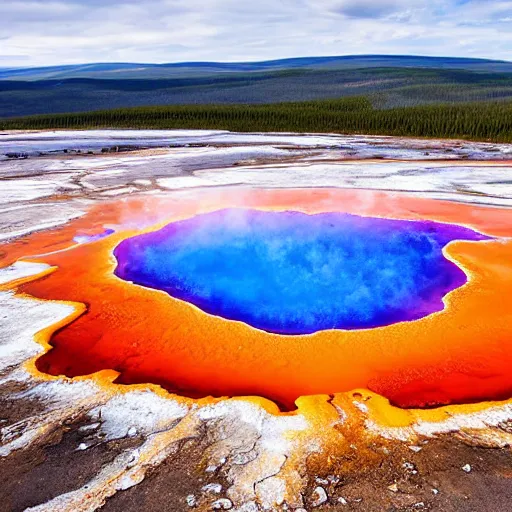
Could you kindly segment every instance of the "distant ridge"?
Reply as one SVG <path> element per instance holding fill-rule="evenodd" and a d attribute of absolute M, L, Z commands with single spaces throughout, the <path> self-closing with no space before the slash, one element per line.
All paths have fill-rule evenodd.
<path fill-rule="evenodd" d="M 512 62 L 471 58 L 414 56 L 359 55 L 353 56 L 307 57 L 254 62 L 190 62 L 155 64 L 133 63 L 97 63 L 30 68 L 0 68 L 0 118 L 39 114 L 81 112 L 142 106 L 172 105 L 261 104 L 308 101 L 352 97 L 366 97 L 376 108 L 383 109 L 430 104 L 491 101 L 498 102 L 512 100 Z"/>
<path fill-rule="evenodd" d="M 343 56 L 307 57 L 290 58 L 257 62 L 185 62 L 154 64 L 150 63 L 95 63 L 41 67 L 0 68 L 0 80 L 37 80 L 83 78 L 120 79 L 126 78 L 141 79 L 172 78 L 192 77 L 219 73 L 276 71 L 290 69 L 333 70 L 373 68 L 377 67 L 454 69 L 489 72 L 512 72 L 512 62 L 507 61 L 475 58 L 441 57 L 402 55 L 351 55 Z"/>

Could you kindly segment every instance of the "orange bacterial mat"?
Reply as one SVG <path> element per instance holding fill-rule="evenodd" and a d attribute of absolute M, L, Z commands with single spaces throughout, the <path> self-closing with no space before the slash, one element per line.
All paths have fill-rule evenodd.
<path fill-rule="evenodd" d="M 188 192 L 120 200 L 94 207 L 87 215 L 58 229 L 26 237 L 3 246 L 3 266 L 17 260 L 40 261 L 56 267 L 51 273 L 19 286 L 19 291 L 38 298 L 85 303 L 86 312 L 51 336 L 52 349 L 38 360 L 37 369 L 52 375 L 80 376 L 111 368 L 120 373 L 117 383 L 158 383 L 169 391 L 192 397 L 257 395 L 268 398 L 290 410 L 299 396 L 330 394 L 364 387 L 382 395 L 399 407 L 412 408 L 510 398 L 512 389 L 512 238 L 512 210 L 454 203 L 380 192 L 327 189 L 274 190 L 227 188 L 220 191 Z M 465 226 L 496 239 L 476 242 L 458 241 L 450 243 L 443 253 L 467 274 L 469 282 L 444 297 L 445 309 L 418 320 L 365 330 L 328 330 L 306 335 L 278 335 L 259 330 L 244 323 L 207 314 L 196 307 L 162 292 L 123 281 L 114 275 L 116 263 L 112 250 L 123 240 L 142 232 L 156 231 L 171 222 L 222 209 L 239 207 L 271 211 L 295 211 L 307 213 L 338 212 L 393 219 L 434 221 Z M 96 235 L 107 229 L 115 230 L 112 235 L 79 246 L 72 241 L 78 235 Z"/>

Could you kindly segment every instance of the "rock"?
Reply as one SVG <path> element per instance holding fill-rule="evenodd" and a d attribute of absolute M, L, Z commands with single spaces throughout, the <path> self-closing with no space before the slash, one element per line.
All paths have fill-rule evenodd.
<path fill-rule="evenodd" d="M 419 474 L 418 473 L 418 472 L 414 464 L 413 464 L 409 462 L 405 462 L 402 467 L 408 471 L 413 475 Z"/>
<path fill-rule="evenodd" d="M 348 504 L 347 500 L 343 497 L 339 497 L 337 501 L 339 501 L 337 502 L 343 505 L 347 505 Z"/>
<path fill-rule="evenodd" d="M 89 433 L 93 431 L 95 431 L 99 428 L 101 424 L 98 422 L 90 424 L 86 425 L 85 425 L 79 428 L 78 431 L 81 433 Z"/>
<path fill-rule="evenodd" d="M 5 156 L 10 159 L 26 159 L 28 158 L 28 154 L 26 153 L 6 153 Z"/>
<path fill-rule="evenodd" d="M 439 490 L 434 488 L 433 490 L 432 488 L 432 492 L 434 495 L 438 495 L 439 494 Z"/>
<path fill-rule="evenodd" d="M 418 502 L 413 505 L 414 508 L 420 509 L 425 508 L 425 503 L 423 502 Z"/>
<path fill-rule="evenodd" d="M 233 505 L 231 501 L 227 498 L 223 498 L 216 501 L 212 504 L 212 508 L 215 510 L 227 510 L 231 509 Z"/>
<path fill-rule="evenodd" d="M 218 494 L 222 491 L 222 485 L 218 483 L 211 483 L 202 487 L 203 492 Z"/>
<path fill-rule="evenodd" d="M 139 449 L 134 449 L 130 454 L 127 465 L 127 468 L 130 468 L 134 466 L 139 459 L 140 457 L 140 453 Z"/>
<path fill-rule="evenodd" d="M 467 464 L 461 468 L 464 472 L 469 473 L 473 470 L 472 469 L 471 465 Z"/>
<path fill-rule="evenodd" d="M 408 448 L 415 453 L 417 453 L 421 451 L 422 449 L 422 447 L 411 445 L 413 446 L 409 446 Z"/>
<path fill-rule="evenodd" d="M 259 510 L 258 505 L 254 502 L 248 502 L 236 509 L 236 512 L 258 512 Z M 298 509 L 294 512 L 297 512 L 301 509 Z"/>
<path fill-rule="evenodd" d="M 319 486 L 317 487 L 316 487 L 313 493 L 313 498 L 312 505 L 313 507 L 317 507 L 327 502 L 328 498 L 327 494 L 324 488 Z"/>
<path fill-rule="evenodd" d="M 389 486 L 388 485 L 388 490 L 389 490 L 394 493 L 400 492 L 397 484 L 395 483 Z"/>
<path fill-rule="evenodd" d="M 83 451 L 87 449 L 88 447 L 89 446 L 85 443 L 80 443 L 78 447 L 78 450 Z"/>
<path fill-rule="evenodd" d="M 187 505 L 190 507 L 195 507 L 196 505 L 196 499 L 194 495 L 188 495 L 186 498 Z"/>
<path fill-rule="evenodd" d="M 127 433 L 128 437 L 135 437 L 137 434 L 137 429 L 133 426 L 129 428 Z"/>

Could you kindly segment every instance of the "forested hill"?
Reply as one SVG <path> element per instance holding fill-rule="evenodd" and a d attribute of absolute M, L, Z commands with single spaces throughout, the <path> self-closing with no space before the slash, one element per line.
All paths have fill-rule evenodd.
<path fill-rule="evenodd" d="M 0 117 L 76 112 L 143 106 L 237 104 L 259 104 L 308 101 L 360 96 L 366 96 L 375 108 L 384 109 L 442 103 L 451 104 L 479 101 L 497 101 L 512 99 L 512 62 L 468 59 L 403 56 L 355 56 L 343 57 L 301 58 L 255 63 L 117 64 L 96 64 L 42 68 L 0 70 Z"/>

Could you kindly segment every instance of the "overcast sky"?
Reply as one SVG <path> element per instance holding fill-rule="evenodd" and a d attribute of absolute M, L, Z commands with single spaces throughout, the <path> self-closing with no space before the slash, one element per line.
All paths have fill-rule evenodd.
<path fill-rule="evenodd" d="M 274 59 L 287 57 L 359 54 L 403 54 L 478 57 L 512 60 L 512 0 L 189 0 L 0 0 L 0 67 L 99 62 L 170 62 L 195 60 L 238 61 Z"/>

